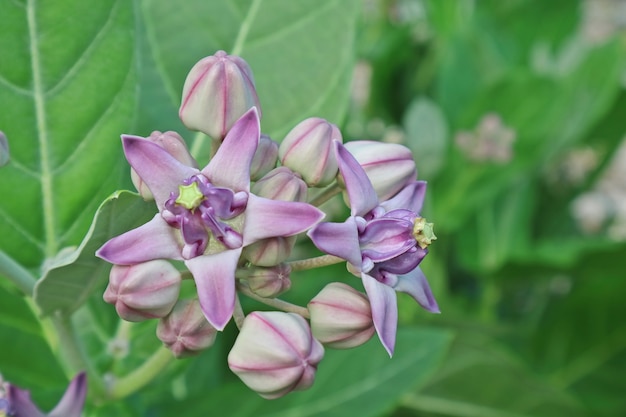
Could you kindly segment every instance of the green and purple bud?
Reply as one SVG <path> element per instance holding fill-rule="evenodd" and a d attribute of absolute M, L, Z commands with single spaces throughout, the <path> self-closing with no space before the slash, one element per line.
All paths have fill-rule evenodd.
<path fill-rule="evenodd" d="M 289 290 L 291 286 L 290 276 L 291 268 L 285 264 L 280 264 L 270 268 L 258 267 L 254 267 L 250 272 L 246 279 L 251 291 L 260 296 L 266 298 L 273 298 Z"/>
<path fill-rule="evenodd" d="M 308 118 L 297 125 L 286 135 L 279 148 L 279 157 L 282 164 L 300 175 L 309 186 L 322 187 L 331 183 L 335 178 L 338 172 L 338 166 L 333 144 L 333 140 L 342 141 L 342 136 L 337 126 L 321 118 Z"/>
<path fill-rule="evenodd" d="M 373 141 L 353 141 L 345 144 L 345 148 L 351 153 L 361 166 L 367 175 L 380 201 L 386 200 L 392 197 L 408 184 L 416 179 L 417 174 L 415 162 L 411 151 L 406 147 L 399 144 L 385 143 Z"/>
<path fill-rule="evenodd" d="M 189 166 L 197 167 L 197 164 L 195 160 L 191 155 L 183 138 L 176 131 L 168 131 L 163 133 L 159 131 L 154 131 L 145 139 L 156 144 L 165 150 L 177 160 L 182 163 Z M 131 179 L 135 187 L 139 193 L 146 201 L 153 200 L 154 198 L 149 188 L 132 167 L 131 168 Z"/>
<path fill-rule="evenodd" d="M 163 318 L 171 312 L 179 296 L 181 281 L 181 273 L 167 261 L 161 260 L 154 260 L 133 265 L 113 265 L 110 274 L 109 283 L 103 296 L 106 302 L 114 305 L 118 314 L 122 319 L 133 322 L 141 321 L 154 318 Z"/>
<path fill-rule="evenodd" d="M 197 298 L 192 300 L 179 300 L 174 307 L 170 314 L 160 320 L 158 324 L 156 333 L 158 338 L 170 349 L 176 358 L 182 358 L 192 356 L 212 346 L 215 340 L 217 331 L 206 319 Z"/>
<path fill-rule="evenodd" d="M 240 332 L 228 356 L 228 363 L 231 370 L 250 388 L 266 399 L 276 399 L 292 391 L 308 389 L 313 384 L 318 364 L 324 356 L 324 349 L 321 343 L 313 338 L 310 327 L 305 319 L 295 313 L 274 312 L 253 312 L 246 317 Z"/>
<path fill-rule="evenodd" d="M 250 179 L 253 181 L 257 181 L 273 169 L 275 169 L 278 158 L 278 143 L 274 141 L 267 135 L 261 134 L 258 146 L 251 163 L 250 170 Z"/>
<path fill-rule="evenodd" d="M 223 140 L 227 133 L 237 120 L 251 108 L 256 107 L 260 115 L 260 107 L 252 72 L 249 66 L 241 57 L 230 55 L 223 51 L 218 51 L 214 55 L 204 58 L 194 65 L 184 83 L 181 106 L 179 110 L 179 118 L 188 129 L 200 131 L 216 139 Z"/>
<path fill-rule="evenodd" d="M 343 283 L 333 282 L 324 287 L 320 293 L 311 300 L 308 307 L 311 316 L 310 320 L 313 336 L 327 347 L 342 349 L 352 348 L 367 342 L 375 332 L 370 303 L 366 295 Z"/>

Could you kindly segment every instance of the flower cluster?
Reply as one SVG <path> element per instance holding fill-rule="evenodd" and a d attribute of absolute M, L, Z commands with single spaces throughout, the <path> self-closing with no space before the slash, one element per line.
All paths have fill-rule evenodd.
<path fill-rule="evenodd" d="M 326 347 L 345 349 L 365 343 L 376 332 L 389 355 L 393 355 L 397 322 L 396 291 L 407 293 L 428 311 L 438 312 L 436 301 L 419 266 L 435 236 L 431 225 L 420 214 L 427 184 L 416 180 L 416 169 L 410 151 L 403 146 L 364 141 L 344 143 L 338 127 L 322 118 L 309 118 L 296 125 L 279 144 L 261 133 L 259 103 L 250 66 L 242 59 L 220 51 L 195 65 L 186 79 L 179 115 L 185 126 L 213 138 L 214 155 L 201 170 L 177 132 L 153 132 L 148 138 L 122 134 L 122 143 L 138 191 L 146 199 L 154 199 L 158 211 L 148 223 L 109 240 L 97 252 L 97 256 L 113 264 L 105 298 L 125 321 L 159 319 L 157 336 L 178 358 L 191 355 L 211 346 L 217 335 L 233 319 L 240 331 L 227 359 L 230 368 L 245 384 L 266 398 L 277 398 L 289 392 L 310 387 Z M 346 261 L 349 273 L 361 279 L 365 294 L 346 283 L 330 283 L 303 308 L 276 298 L 292 286 L 292 273 Z M 342 191 L 351 213 L 344 222 L 333 223 L 319 207 Z M 323 254 L 309 259 L 292 259 L 297 240 L 308 237 Z M 245 315 L 238 298 L 243 295 L 256 299 L 279 311 L 253 311 Z M 197 298 L 180 299 L 180 285 L 185 276 L 194 279 Z"/>

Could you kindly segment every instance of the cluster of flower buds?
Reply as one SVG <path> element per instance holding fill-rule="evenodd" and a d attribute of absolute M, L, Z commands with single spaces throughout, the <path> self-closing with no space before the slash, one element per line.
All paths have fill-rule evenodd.
<path fill-rule="evenodd" d="M 405 146 L 366 141 L 344 143 L 337 125 L 315 116 L 299 123 L 278 143 L 261 133 L 259 104 L 250 67 L 244 60 L 221 51 L 195 64 L 186 81 L 179 115 L 188 129 L 199 130 L 219 141 L 219 147 L 209 162 L 201 169 L 190 154 L 181 136 L 174 132 L 154 132 L 147 138 L 123 134 L 122 139 L 125 155 L 132 168 L 136 187 L 143 197 L 153 197 L 158 211 L 150 222 L 107 241 L 96 254 L 114 265 L 104 297 L 124 320 L 160 319 L 156 336 L 178 357 L 186 357 L 209 347 L 232 318 L 240 331 L 227 359 L 231 369 L 247 385 L 265 398 L 275 398 L 312 385 L 325 348 L 349 349 L 363 344 L 376 333 L 389 355 L 393 355 L 397 323 L 396 291 L 406 293 L 427 311 L 438 312 L 438 306 L 419 265 L 435 238 L 432 225 L 420 214 L 427 184 L 416 180 L 417 172 L 411 152 Z M 298 271 L 326 266 L 346 261 L 346 282 L 332 282 L 311 298 L 307 306 L 294 305 L 278 297 L 298 283 L 294 279 Z M 351 215 L 335 223 L 319 207 L 342 193 Z M 242 310 L 239 296 L 250 297 L 276 310 L 247 313 Z M 193 278 L 198 298 L 180 300 L 181 275 Z M 302 259 L 305 249 L 295 250 L 298 240 L 308 238 L 324 254 Z M 178 261 L 175 268 L 168 260 Z"/>

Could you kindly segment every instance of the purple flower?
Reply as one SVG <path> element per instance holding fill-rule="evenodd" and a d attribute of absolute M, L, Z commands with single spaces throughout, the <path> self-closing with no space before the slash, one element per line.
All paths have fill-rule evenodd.
<path fill-rule="evenodd" d="M 391 356 L 394 350 L 397 320 L 397 308 L 396 291 L 408 293 L 425 309 L 432 312 L 440 312 L 425 276 L 418 266 L 427 253 L 427 245 L 436 237 L 432 233 L 432 225 L 419 216 L 423 201 L 426 183 L 422 181 L 414 181 L 408 184 L 392 198 L 381 203 L 363 168 L 342 144 L 335 142 L 339 170 L 344 180 L 351 209 L 351 216 L 343 223 L 321 223 L 309 232 L 309 236 L 320 250 L 347 260 L 350 271 L 361 276 L 365 290 L 370 300 L 374 325 L 381 341 Z"/>
<path fill-rule="evenodd" d="M 278 201 L 262 198 L 250 193 L 250 166 L 259 142 L 260 132 L 259 119 L 256 108 L 252 108 L 239 119 L 228 133 L 216 154 L 207 166 L 201 170 L 183 164 L 157 145 L 138 137 L 123 135 L 122 139 L 126 158 L 148 186 L 155 198 L 159 212 L 150 222 L 110 240 L 99 249 L 96 255 L 112 264 L 131 265 L 155 259 L 183 260 L 194 277 L 202 309 L 208 321 L 218 330 L 222 330 L 231 318 L 235 301 L 235 272 L 243 247 L 265 238 L 299 234 L 317 223 L 325 216 L 320 210 L 306 203 Z"/>
<path fill-rule="evenodd" d="M 21 389 L 9 384 L 7 389 L 8 399 L 8 415 L 15 417 L 80 417 L 84 404 L 87 388 L 86 373 L 80 373 L 71 381 L 65 393 L 55 408 L 48 413 L 42 413 L 32 401 L 29 391 Z"/>

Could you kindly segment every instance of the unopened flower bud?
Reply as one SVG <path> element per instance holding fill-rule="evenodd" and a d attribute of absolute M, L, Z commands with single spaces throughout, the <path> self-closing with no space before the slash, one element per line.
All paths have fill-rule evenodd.
<path fill-rule="evenodd" d="M 156 332 L 157 336 L 172 352 L 177 359 L 194 355 L 212 346 L 216 337 L 217 331 L 206 319 L 202 311 L 198 300 L 194 299 L 192 300 L 179 300 L 174 307 L 170 314 L 160 320 Z"/>
<path fill-rule="evenodd" d="M 178 298 L 181 282 L 181 273 L 168 262 L 163 260 L 155 260 L 133 265 L 113 265 L 110 274 L 109 283 L 103 296 L 106 302 L 114 305 L 118 314 L 122 319 L 134 322 L 154 318 L 160 318 L 169 314 Z"/>
<path fill-rule="evenodd" d="M 338 172 L 338 165 L 333 145 L 333 140 L 342 141 L 341 133 L 337 126 L 321 118 L 310 118 L 301 122 L 290 131 L 284 139 L 279 148 L 279 156 L 281 163 L 301 175 L 305 182 L 310 186 L 321 187 L 330 184 L 335 178 Z"/>
<path fill-rule="evenodd" d="M 335 282 L 328 285 L 307 305 L 311 316 L 311 326 L 314 337 L 328 347 L 343 349 L 359 346 L 369 340 L 375 331 L 373 323 L 370 303 L 366 295 L 343 283 Z"/>
<path fill-rule="evenodd" d="M 273 298 L 288 290 L 291 286 L 290 276 L 291 268 L 285 264 L 280 264 L 271 268 L 255 267 L 246 278 L 251 291 L 260 296 L 266 298 Z"/>
<path fill-rule="evenodd" d="M 323 345 L 313 338 L 307 321 L 297 314 L 273 311 L 271 312 L 253 312 L 246 317 L 240 332 L 228 356 L 229 367 L 245 384 L 264 398 L 271 399 L 280 397 L 294 390 L 305 390 L 313 384 L 318 363 L 322 360 L 324 353 Z"/>
<path fill-rule="evenodd" d="M 206 57 L 196 63 L 189 73 L 184 83 L 181 106 L 179 110 L 179 116 L 184 125 L 191 130 L 198 130 L 216 139 L 222 140 L 233 125 L 242 115 L 252 107 L 257 107 L 260 116 L 260 106 L 256 91 L 252 72 L 248 64 L 240 57 L 228 54 L 223 51 L 218 51 L 212 56 Z"/>
<path fill-rule="evenodd" d="M 373 141 L 353 141 L 345 144 L 345 148 L 351 153 L 363 168 L 371 182 L 381 202 L 392 197 L 408 183 L 416 178 L 417 174 L 416 167 L 411 151 L 406 147 L 399 144 L 385 143 Z"/>
<path fill-rule="evenodd" d="M 4 166 L 5 165 L 9 162 L 10 157 L 8 140 L 5 134 L 1 131 L 0 132 L 0 167 Z"/>
<path fill-rule="evenodd" d="M 179 161 L 188 166 L 197 167 L 197 164 L 195 160 L 191 155 L 183 138 L 176 131 L 168 131 L 163 133 L 159 131 L 153 131 L 146 139 L 158 145 Z M 132 167 L 131 170 L 131 180 L 141 196 L 146 200 L 152 200 L 153 196 L 148 187 L 138 175 Z"/>
<path fill-rule="evenodd" d="M 252 160 L 250 168 L 250 177 L 252 181 L 257 181 L 269 172 L 276 167 L 278 156 L 278 143 L 272 140 L 268 135 L 261 134 L 259 144 Z"/>
<path fill-rule="evenodd" d="M 287 167 L 278 167 L 269 172 L 265 176 L 255 183 L 251 190 L 251 192 L 258 196 L 275 200 L 298 202 L 304 202 L 307 198 L 307 186 L 301 178 Z M 245 259 L 258 266 L 274 266 L 284 261 L 290 256 L 296 241 L 296 236 L 291 236 L 287 237 L 277 237 L 260 240 L 250 245 L 246 246 L 243 250 L 243 255 Z"/>

